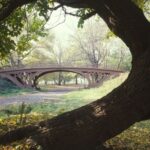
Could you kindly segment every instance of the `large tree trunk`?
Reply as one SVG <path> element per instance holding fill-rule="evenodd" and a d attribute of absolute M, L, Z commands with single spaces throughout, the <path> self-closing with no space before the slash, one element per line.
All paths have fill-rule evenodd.
<path fill-rule="evenodd" d="M 41 122 L 37 125 L 23 128 L 12 132 L 10 132 L 5 135 L 0 137 L 0 143 L 7 143 L 19 139 L 26 137 L 30 137 L 43 147 L 44 150 L 90 150 L 95 149 L 96 146 L 102 143 L 120 133 L 136 122 L 146 119 L 150 119 L 150 89 L 149 91 L 150 83 L 150 24 L 145 18 L 141 10 L 136 7 L 130 0 L 124 0 L 120 2 L 120 0 L 91 0 L 87 2 L 90 7 L 96 10 L 99 15 L 103 18 L 111 29 L 127 44 L 130 49 L 132 53 L 133 57 L 132 65 L 133 65 L 131 72 L 127 80 L 119 87 L 115 89 L 109 94 L 101 99 L 73 111 L 65 113 L 59 116 L 49 120 Z"/>

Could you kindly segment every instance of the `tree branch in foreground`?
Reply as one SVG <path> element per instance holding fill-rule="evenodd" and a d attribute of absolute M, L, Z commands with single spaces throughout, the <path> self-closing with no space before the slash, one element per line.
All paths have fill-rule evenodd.
<path fill-rule="evenodd" d="M 19 7 L 20 7 L 26 4 L 35 2 L 38 0 L 9 0 L 9 1 L 6 5 L 6 6 L 1 8 L 0 13 L 0 21 L 4 20 L 6 18 L 15 10 Z"/>

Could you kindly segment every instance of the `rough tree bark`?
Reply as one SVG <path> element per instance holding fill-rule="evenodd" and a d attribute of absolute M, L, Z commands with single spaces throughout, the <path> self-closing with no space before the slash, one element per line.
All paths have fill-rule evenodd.
<path fill-rule="evenodd" d="M 149 91 L 150 83 L 150 24 L 144 16 L 142 11 L 133 3 L 129 0 L 124 0 L 120 2 L 120 0 L 89 0 L 88 2 L 84 1 L 89 7 L 97 11 L 97 12 L 105 21 L 111 30 L 123 40 L 127 45 L 130 49 L 133 57 L 132 65 L 133 65 L 131 72 L 128 78 L 122 85 L 115 89 L 109 94 L 101 99 L 73 111 L 65 113 L 59 116 L 49 120 L 41 122 L 35 126 L 25 127 L 9 133 L 0 137 L 0 143 L 5 144 L 12 141 L 26 137 L 29 137 L 34 140 L 43 147 L 44 150 L 50 150 L 48 149 L 57 150 L 91 150 L 95 149 L 96 145 L 100 144 L 120 133 L 136 122 L 150 118 L 150 89 Z"/>

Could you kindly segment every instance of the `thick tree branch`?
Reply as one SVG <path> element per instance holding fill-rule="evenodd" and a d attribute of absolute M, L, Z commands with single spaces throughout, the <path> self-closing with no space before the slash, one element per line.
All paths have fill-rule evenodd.
<path fill-rule="evenodd" d="M 39 129 L 39 127 L 35 125 L 35 127 L 33 124 L 32 126 L 28 126 L 23 128 L 19 128 L 13 131 L 11 131 L 2 136 L 1 134 L 0 138 L 1 144 L 6 144 L 12 141 L 16 141 L 20 139 L 22 139 L 26 137 L 28 137 L 32 135 L 34 135 L 34 133 L 38 134 L 37 133 Z M 5 140 L 7 139 L 8 141 Z"/>
<path fill-rule="evenodd" d="M 6 5 L 6 6 L 1 8 L 0 13 L 0 21 L 4 20 L 6 18 L 15 10 L 19 7 L 20 7 L 26 4 L 35 2 L 38 0 L 9 0 L 9 1 Z"/>
<path fill-rule="evenodd" d="M 79 15 L 75 13 L 69 12 L 67 12 L 66 8 L 63 7 L 63 10 L 66 15 L 69 15 L 81 18 L 84 20 L 86 20 L 95 15 L 96 15 L 97 12 L 95 11 L 91 11 L 93 12 L 88 13 L 85 15 Z"/>
<path fill-rule="evenodd" d="M 136 7 L 131 1 L 132 0 L 128 0 L 121 2 L 124 4 L 120 4 L 120 0 L 109 0 L 111 1 L 105 0 L 101 0 L 93 1 L 91 0 L 87 2 L 88 1 L 82 0 L 56 0 L 55 2 L 59 2 L 61 6 L 66 5 L 68 6 L 81 8 L 82 7 L 86 7 L 90 6 L 90 7 L 95 9 L 95 11 L 99 12 L 99 15 L 105 20 L 108 25 L 112 30 L 114 32 L 122 38 L 132 50 L 133 46 L 135 50 L 136 49 L 141 49 L 146 46 L 148 42 L 146 41 L 145 40 L 145 44 L 141 45 L 142 35 L 148 36 L 147 37 L 148 40 L 149 38 L 150 34 L 146 32 L 149 27 L 149 25 L 144 16 L 141 10 Z M 7 6 L 6 7 L 1 9 L 0 14 L 0 21 L 7 17 L 17 8 L 25 4 L 26 4 L 38 1 L 36 0 L 10 0 Z M 135 47 L 134 42 L 131 36 L 131 34 L 137 35 L 137 31 L 133 29 L 132 28 L 132 32 L 131 29 L 135 24 L 141 33 L 141 35 L 139 36 L 133 36 L 139 38 L 139 45 Z M 84 17 L 84 19 L 88 18 L 93 15 L 92 13 L 88 15 Z M 123 11 L 125 6 L 130 11 Z M 133 49 L 132 51 L 133 55 L 136 55 L 137 50 L 133 52 Z M 131 17 L 130 13 L 134 13 L 133 18 Z M 138 21 L 141 17 L 141 23 L 140 25 Z M 141 28 L 145 29 L 146 30 L 141 30 Z M 129 33 L 128 35 L 127 33 L 127 29 Z"/>
<path fill-rule="evenodd" d="M 130 49 L 133 56 L 137 58 L 139 56 L 143 53 L 143 51 L 147 49 L 150 41 L 150 24 L 146 19 L 144 15 L 142 10 L 137 7 L 132 1 L 133 0 L 125 0 L 121 2 L 119 1 L 121 0 L 100 0 L 102 1 L 97 0 L 95 1 L 88 1 L 89 7 L 90 5 L 92 9 L 93 7 L 97 12 L 105 21 L 111 30 L 125 42 Z M 139 41 L 138 44 L 135 44 L 137 40 Z"/>
<path fill-rule="evenodd" d="M 86 1 L 87 0 L 55 0 L 55 2 L 57 2 L 63 5 L 68 6 L 74 8 L 87 8 L 88 7 Z"/>
<path fill-rule="evenodd" d="M 19 7 L 20 7 L 26 4 L 33 3 L 37 2 L 37 0 L 9 0 L 9 2 L 5 5 L 7 6 L 2 7 L 0 11 L 0 21 L 4 20 L 6 18 L 15 10 Z M 85 2 L 83 1 L 85 0 L 54 0 L 54 2 L 56 2 L 60 4 L 58 7 L 54 8 L 50 8 L 50 10 L 55 10 L 59 8 L 59 7 L 64 5 L 67 6 L 78 8 L 86 8 L 87 6 Z"/>
<path fill-rule="evenodd" d="M 86 20 L 95 15 L 96 15 L 97 12 L 95 11 L 93 11 L 83 16 L 80 17 L 84 20 Z"/>

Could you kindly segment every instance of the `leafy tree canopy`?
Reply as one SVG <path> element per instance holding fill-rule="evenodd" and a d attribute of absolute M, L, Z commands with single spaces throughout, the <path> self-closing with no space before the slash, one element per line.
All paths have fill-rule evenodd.
<path fill-rule="evenodd" d="M 11 15 L 2 21 L 1 20 L 0 27 L 1 31 L 0 34 L 0 38 L 2 39 L 0 42 L 0 57 L 3 58 L 9 54 L 11 52 L 9 51 L 18 50 L 19 53 L 21 53 L 28 48 L 30 48 L 30 44 L 29 42 L 33 40 L 37 40 L 39 36 L 45 36 L 46 34 L 44 26 L 48 17 L 46 13 L 46 7 L 44 7 L 39 3 L 35 4 L 31 4 L 21 7 L 17 8 Z M 3 1 L 1 1 L 0 4 L 1 9 L 5 6 L 7 2 Z"/>
<path fill-rule="evenodd" d="M 24 5 L 23 7 L 19 7 L 5 19 L 1 21 L 0 26 L 1 31 L 0 34 L 0 38 L 4 40 L 0 40 L 0 54 L 1 58 L 7 55 L 11 50 L 15 50 L 16 48 L 22 51 L 23 50 L 22 46 L 29 47 L 28 43 L 29 41 L 37 39 L 37 35 L 39 36 L 43 36 L 45 35 L 41 32 L 44 30 L 44 25 L 48 20 L 50 16 L 51 12 L 61 7 L 64 11 L 65 14 L 68 14 L 79 17 L 78 27 L 83 27 L 84 20 L 85 20 L 96 14 L 96 12 L 93 12 L 95 11 L 88 8 L 81 8 L 77 10 L 74 14 L 67 12 L 66 8 L 61 4 L 60 5 L 55 3 L 54 0 L 41 0 L 35 1 L 37 0 L 32 0 L 33 2 L 34 3 Z M 15 37 L 17 37 L 24 32 L 24 29 L 28 27 L 28 21 L 27 14 L 29 14 L 33 16 L 31 20 L 33 20 L 32 24 L 32 26 L 30 22 L 30 28 L 28 29 L 28 33 L 21 36 L 20 40 L 16 44 Z M 0 13 L 6 9 L 10 3 L 10 0 L 0 0 Z M 144 9 L 146 10 L 145 6 L 146 0 L 133 0 L 139 7 Z"/>

